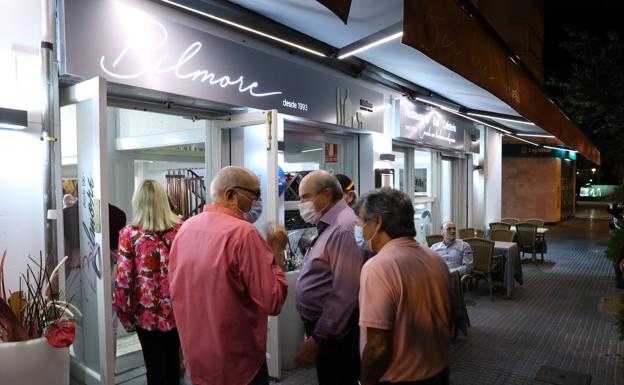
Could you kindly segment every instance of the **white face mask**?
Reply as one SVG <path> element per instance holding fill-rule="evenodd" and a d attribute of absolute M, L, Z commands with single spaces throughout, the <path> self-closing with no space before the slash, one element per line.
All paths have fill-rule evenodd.
<path fill-rule="evenodd" d="M 250 211 L 243 213 L 243 217 L 249 222 L 251 223 L 255 223 L 262 213 L 262 203 L 263 202 L 254 200 L 251 207 Z"/>
<path fill-rule="evenodd" d="M 314 206 L 314 201 L 310 201 L 306 202 L 299 202 L 299 210 L 301 218 L 306 222 L 312 224 L 317 224 L 322 216 L 322 212 L 317 212 Z"/>
<path fill-rule="evenodd" d="M 354 230 L 354 234 L 355 240 L 358 246 L 362 249 L 366 251 L 373 252 L 372 246 L 371 239 L 367 240 L 364 237 L 363 230 L 363 226 L 357 225 L 355 225 Z"/>

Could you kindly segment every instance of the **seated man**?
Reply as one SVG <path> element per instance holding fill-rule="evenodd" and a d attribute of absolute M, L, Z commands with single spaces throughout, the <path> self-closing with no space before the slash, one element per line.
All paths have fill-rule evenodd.
<path fill-rule="evenodd" d="M 473 254 L 469 244 L 461 240 L 456 239 L 456 225 L 451 221 L 445 221 L 442 226 L 442 235 L 444 239 L 442 242 L 439 242 L 432 245 L 431 249 L 439 254 L 444 259 L 448 266 L 450 272 L 457 271 L 462 276 L 471 272 L 473 268 Z"/>

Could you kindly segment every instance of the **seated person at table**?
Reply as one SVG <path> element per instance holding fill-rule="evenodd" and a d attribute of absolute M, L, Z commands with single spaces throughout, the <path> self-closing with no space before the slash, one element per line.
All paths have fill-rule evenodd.
<path fill-rule="evenodd" d="M 471 272 L 473 268 L 473 254 L 469 244 L 460 239 L 456 239 L 456 227 L 453 221 L 447 221 L 443 223 L 441 233 L 444 239 L 442 242 L 435 243 L 431 247 L 431 249 L 439 254 L 444 259 L 448 266 L 450 272 L 458 271 L 461 277 L 462 276 Z"/>

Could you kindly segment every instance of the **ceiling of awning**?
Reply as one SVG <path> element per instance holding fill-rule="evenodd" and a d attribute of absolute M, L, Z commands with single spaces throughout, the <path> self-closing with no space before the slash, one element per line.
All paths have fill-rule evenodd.
<path fill-rule="evenodd" d="M 318 2 L 307 0 L 230 0 L 232 2 L 277 22 L 339 49 L 362 40 L 384 29 L 403 21 L 403 0 L 353 0 L 348 20 L 346 25 L 328 9 Z M 466 108 L 514 116 L 521 116 L 514 108 L 490 92 L 435 61 L 418 50 L 401 43 L 400 38 L 355 55 L 360 59 L 364 60 L 448 99 Z M 534 126 L 504 122 L 505 126 L 511 127 L 519 133 L 548 134 L 547 130 Z M 594 156 L 597 151 L 585 155 L 593 161 L 599 163 L 599 157 Z M 567 138 L 558 137 L 565 143 L 569 144 Z"/>

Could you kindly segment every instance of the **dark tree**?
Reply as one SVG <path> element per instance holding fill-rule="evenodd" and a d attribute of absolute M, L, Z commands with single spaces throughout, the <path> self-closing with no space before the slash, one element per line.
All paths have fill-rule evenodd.
<path fill-rule="evenodd" d="M 589 138 L 596 144 L 601 151 L 602 157 L 603 183 L 613 183 L 622 184 L 624 177 L 624 48 L 618 34 L 613 32 L 600 36 L 592 35 L 587 32 L 567 29 L 569 40 L 561 44 L 561 48 L 567 52 L 571 61 L 569 78 L 548 78 L 548 85 L 555 88 L 557 97 L 567 115 L 571 117 L 584 131 Z"/>

